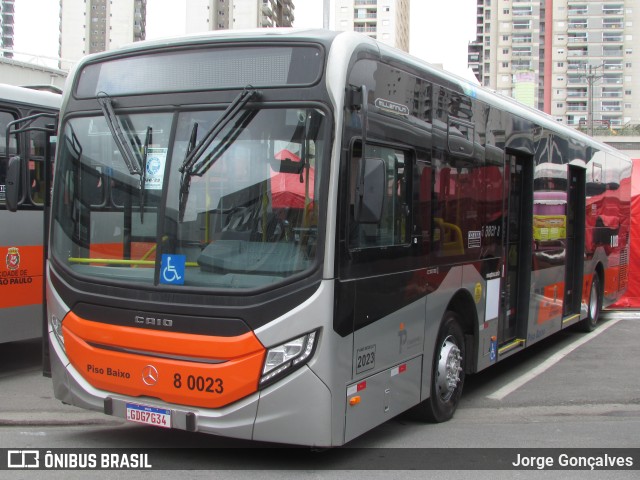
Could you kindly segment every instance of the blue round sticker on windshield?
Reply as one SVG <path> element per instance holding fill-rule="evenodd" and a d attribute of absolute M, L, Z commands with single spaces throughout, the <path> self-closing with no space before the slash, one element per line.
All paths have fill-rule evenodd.
<path fill-rule="evenodd" d="M 148 175 L 155 176 L 160 170 L 161 166 L 161 162 L 159 158 L 157 157 L 151 157 L 147 159 L 146 169 Z"/>

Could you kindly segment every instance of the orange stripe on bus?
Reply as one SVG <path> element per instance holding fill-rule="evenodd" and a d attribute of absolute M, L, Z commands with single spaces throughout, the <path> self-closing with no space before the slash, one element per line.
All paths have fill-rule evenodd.
<path fill-rule="evenodd" d="M 209 336 L 112 325 L 83 319 L 71 312 L 64 318 L 64 326 L 87 342 L 113 347 L 132 348 L 165 354 L 182 355 L 207 359 L 230 359 L 251 353 L 264 351 L 264 348 L 255 335 L 251 332 L 234 337 Z"/>
<path fill-rule="evenodd" d="M 43 302 L 42 288 L 43 274 L 43 246 L 10 246 L 0 246 L 0 308 L 7 308 L 39 304 Z"/>
<path fill-rule="evenodd" d="M 67 355 L 75 369 L 93 386 L 106 391 L 128 395 L 153 397 L 171 403 L 209 408 L 218 408 L 229 404 L 257 391 L 266 350 L 252 332 L 235 337 L 220 337 L 158 331 L 110 325 L 82 319 L 70 312 L 63 321 L 63 333 Z M 170 356 L 181 358 L 162 358 Z"/>

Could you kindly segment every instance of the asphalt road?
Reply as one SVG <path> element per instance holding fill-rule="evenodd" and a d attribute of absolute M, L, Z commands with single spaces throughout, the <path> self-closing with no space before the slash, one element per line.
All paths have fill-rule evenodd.
<path fill-rule="evenodd" d="M 626 314 L 605 320 L 593 335 L 570 330 L 543 341 L 487 370 L 468 378 L 460 407 L 451 421 L 436 425 L 426 425 L 406 414 L 395 418 L 349 443 L 344 448 L 318 452 L 301 449 L 255 449 L 273 446 L 185 432 L 153 428 L 125 422 L 119 419 L 61 404 L 53 396 L 51 381 L 40 374 L 40 344 L 35 341 L 0 345 L 0 448 L 18 449 L 39 448 L 126 448 L 136 451 L 148 448 L 165 448 L 162 460 L 188 469 L 190 478 L 211 478 L 211 472 L 225 470 L 224 478 L 246 478 L 249 472 L 260 472 L 260 478 L 298 478 L 301 470 L 306 478 L 344 478 L 345 471 L 358 478 L 425 478 L 424 472 L 408 471 L 423 468 L 430 455 L 454 455 L 471 456 L 481 448 L 530 449 L 556 448 L 555 454 L 575 448 L 640 448 L 640 316 Z M 441 470 L 443 478 L 514 478 L 514 471 L 473 471 L 463 462 L 462 471 Z M 562 471 L 562 478 L 578 478 L 597 473 L 593 478 L 637 478 L 637 471 Z M 37 478 L 102 478 L 106 472 L 39 472 Z M 517 478 L 555 474 L 559 472 L 517 471 Z M 117 472 L 130 478 L 149 478 L 149 472 Z M 153 471 L 153 477 L 175 478 L 176 472 Z M 26 473 L 11 471 L 12 478 L 29 478 Z M 464 450 L 431 450 L 435 448 Z"/>

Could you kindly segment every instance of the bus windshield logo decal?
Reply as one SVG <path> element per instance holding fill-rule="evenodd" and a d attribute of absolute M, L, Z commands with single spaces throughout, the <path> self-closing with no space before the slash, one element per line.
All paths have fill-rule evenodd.
<path fill-rule="evenodd" d="M 146 165 L 145 190 L 158 190 L 162 189 L 166 159 L 168 148 L 148 148 L 146 160 Z"/>
<path fill-rule="evenodd" d="M 376 107 L 387 112 L 403 116 L 410 116 L 409 108 L 405 105 L 399 104 L 385 99 L 377 98 L 374 103 Z"/>
<path fill-rule="evenodd" d="M 184 283 L 184 279 L 186 259 L 184 255 L 162 254 L 161 268 L 160 283 L 166 284 L 183 285 Z"/>

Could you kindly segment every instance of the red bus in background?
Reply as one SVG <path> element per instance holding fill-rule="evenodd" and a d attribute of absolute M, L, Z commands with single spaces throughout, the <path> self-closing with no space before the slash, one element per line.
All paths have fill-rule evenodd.
<path fill-rule="evenodd" d="M 640 246 L 640 159 L 634 159 L 631 179 L 629 184 L 625 183 L 624 188 L 630 188 L 630 210 L 628 230 L 630 232 L 629 265 L 629 271 L 627 289 L 621 298 L 609 307 L 612 308 L 619 308 L 640 309 Z"/>

